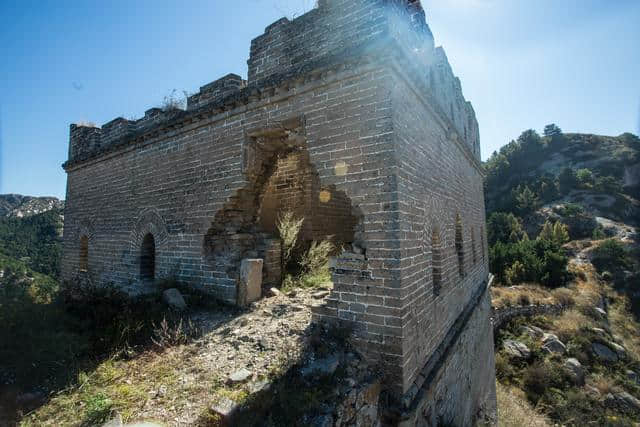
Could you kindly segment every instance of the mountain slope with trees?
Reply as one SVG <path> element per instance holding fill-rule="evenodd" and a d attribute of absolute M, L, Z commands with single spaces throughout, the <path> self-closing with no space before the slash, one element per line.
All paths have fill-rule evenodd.
<path fill-rule="evenodd" d="M 511 419 L 511 413 L 526 407 L 540 416 L 539 425 L 558 424 L 635 425 L 634 420 L 640 419 L 640 255 L 637 230 L 640 220 L 640 139 L 631 133 L 613 137 L 582 134 L 565 134 L 555 125 L 548 125 L 542 137 L 530 129 L 491 156 L 485 164 L 487 174 L 485 189 L 490 268 L 497 280 L 492 290 L 493 310 L 509 310 L 534 304 L 553 305 L 555 311 L 531 317 L 516 317 L 496 332 L 496 373 L 499 389 L 514 392 L 512 399 L 499 398 L 501 425 L 514 425 L 522 420 Z"/>

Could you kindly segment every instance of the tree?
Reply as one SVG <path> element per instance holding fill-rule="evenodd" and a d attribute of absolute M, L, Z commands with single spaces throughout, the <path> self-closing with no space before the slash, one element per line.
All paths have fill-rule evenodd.
<path fill-rule="evenodd" d="M 492 246 L 498 242 L 502 242 L 506 243 L 511 242 L 516 242 L 523 238 L 526 234 L 521 225 L 520 219 L 511 213 L 499 212 L 494 212 L 489 217 L 487 221 L 487 229 L 489 245 Z"/>
<path fill-rule="evenodd" d="M 563 194 L 566 194 L 577 188 L 578 180 L 576 176 L 575 171 L 571 168 L 567 167 L 559 174 L 558 179 L 560 192 Z"/>
<path fill-rule="evenodd" d="M 562 130 L 555 124 L 550 124 L 545 126 L 544 131 L 544 136 L 547 137 L 552 137 L 557 136 L 562 134 Z"/>
<path fill-rule="evenodd" d="M 550 221 L 546 221 L 542 229 L 537 238 L 539 240 L 553 241 L 553 226 Z"/>
<path fill-rule="evenodd" d="M 567 226 L 559 221 L 557 221 L 553 227 L 552 237 L 554 242 L 559 245 L 566 243 L 570 240 Z"/>
<path fill-rule="evenodd" d="M 595 182 L 595 178 L 593 173 L 590 169 L 585 168 L 579 169 L 576 173 L 576 178 L 578 183 L 581 188 L 592 188 Z"/>
<path fill-rule="evenodd" d="M 618 179 L 612 176 L 603 176 L 605 177 L 600 177 L 596 179 L 595 186 L 596 189 L 604 193 L 614 193 L 612 194 L 618 193 L 622 191 L 622 186 Z"/>
<path fill-rule="evenodd" d="M 530 213 L 536 210 L 540 205 L 539 200 L 537 196 L 528 186 L 524 185 L 519 185 L 514 191 L 513 196 L 516 201 L 516 206 L 518 211 L 521 215 L 525 215 Z"/>

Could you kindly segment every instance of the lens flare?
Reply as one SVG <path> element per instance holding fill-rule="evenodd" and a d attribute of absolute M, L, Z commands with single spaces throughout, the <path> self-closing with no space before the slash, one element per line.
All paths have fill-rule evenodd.
<path fill-rule="evenodd" d="M 348 172 L 348 166 L 344 161 L 340 161 L 338 162 L 337 162 L 334 168 L 335 175 L 338 176 L 345 176 Z"/>
<path fill-rule="evenodd" d="M 331 194 L 330 192 L 326 190 L 322 190 L 319 194 L 319 201 L 323 203 L 328 203 L 331 199 Z"/>

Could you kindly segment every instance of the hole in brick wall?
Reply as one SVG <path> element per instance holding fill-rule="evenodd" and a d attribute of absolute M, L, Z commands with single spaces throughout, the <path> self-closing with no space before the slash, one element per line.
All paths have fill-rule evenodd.
<path fill-rule="evenodd" d="M 214 270 L 214 277 L 237 279 L 241 260 L 250 257 L 264 258 L 263 284 L 279 286 L 282 278 L 280 242 L 276 225 L 279 214 L 291 210 L 297 218 L 305 218 L 299 238 L 301 250 L 312 242 L 330 237 L 337 246 L 353 243 L 357 219 L 352 213 L 351 203 L 346 194 L 332 186 L 323 186 L 315 169 L 310 161 L 305 139 L 295 130 L 283 128 L 263 130 L 253 133 L 243 147 L 242 160 L 242 170 L 248 181 L 245 187 L 237 191 L 217 213 L 204 238 L 203 250 L 209 266 Z"/>
<path fill-rule="evenodd" d="M 463 232 L 463 227 L 460 215 L 456 213 L 455 232 L 455 247 L 457 255 L 459 271 L 460 276 L 464 276 L 465 272 L 464 259 Z"/>
<path fill-rule="evenodd" d="M 442 285 L 442 254 L 441 241 L 440 236 L 438 230 L 434 229 L 432 232 L 431 240 L 432 252 L 432 269 L 433 291 L 434 295 L 439 296 Z"/>
<path fill-rule="evenodd" d="M 140 263 L 140 276 L 142 280 L 155 280 L 155 241 L 153 235 L 150 233 L 148 233 L 144 236 L 141 248 Z"/>
<path fill-rule="evenodd" d="M 88 271 L 88 237 L 84 234 L 80 239 L 79 263 L 79 271 Z"/>

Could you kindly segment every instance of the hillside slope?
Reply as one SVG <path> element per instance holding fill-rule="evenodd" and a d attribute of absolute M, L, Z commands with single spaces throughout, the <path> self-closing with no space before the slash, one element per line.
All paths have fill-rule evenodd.
<path fill-rule="evenodd" d="M 31 216 L 43 213 L 53 209 L 63 210 L 64 206 L 64 202 L 54 197 L 36 197 L 13 194 L 4 194 L 0 196 L 0 217 L 17 217 L 19 218 Z"/>
<path fill-rule="evenodd" d="M 543 137 L 530 130 L 492 155 L 485 165 L 487 172 L 485 187 L 488 221 L 487 228 L 490 251 L 490 267 L 496 278 L 492 298 L 496 319 L 507 313 L 519 314 L 496 328 L 496 374 L 500 389 L 509 389 L 512 396 L 502 393 L 498 398 L 501 425 L 515 425 L 523 421 L 513 417 L 521 408 L 531 408 L 540 418 L 538 424 L 554 423 L 562 425 L 594 424 L 599 425 L 634 425 L 640 414 L 640 249 L 638 242 L 640 163 L 640 139 L 630 134 L 613 137 L 579 134 L 563 134 L 556 126 L 548 126 Z"/>
<path fill-rule="evenodd" d="M 59 270 L 59 261 L 63 222 L 63 202 L 53 198 L 35 198 L 27 196 L 11 195 L 0 195 L 0 252 L 3 256 L 0 260 L 0 272 L 8 265 L 10 259 L 23 263 L 36 272 L 57 277 Z"/>
<path fill-rule="evenodd" d="M 524 217 L 544 205 L 560 202 L 571 202 L 584 205 L 592 214 L 635 225 L 640 225 L 640 139 L 636 136 L 628 133 L 617 137 L 602 136 L 587 134 L 563 134 L 558 130 L 547 132 L 547 136 L 541 137 L 532 130 L 525 131 L 518 139 L 506 145 L 492 155 L 485 165 L 487 173 L 486 188 L 487 212 L 499 211 L 508 212 Z"/>

